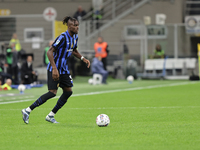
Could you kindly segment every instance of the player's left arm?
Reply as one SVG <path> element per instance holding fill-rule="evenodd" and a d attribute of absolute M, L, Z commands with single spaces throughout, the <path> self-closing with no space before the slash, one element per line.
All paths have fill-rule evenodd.
<path fill-rule="evenodd" d="M 79 53 L 77 49 L 74 49 L 72 53 L 73 55 L 79 59 L 80 59 L 84 62 L 86 63 L 88 68 L 90 67 L 90 61 L 85 58 Z"/>

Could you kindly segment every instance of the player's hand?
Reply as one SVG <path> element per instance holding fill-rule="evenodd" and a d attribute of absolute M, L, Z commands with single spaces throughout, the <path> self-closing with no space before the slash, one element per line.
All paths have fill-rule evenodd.
<path fill-rule="evenodd" d="M 52 77 L 54 81 L 58 81 L 59 79 L 59 74 L 57 68 L 56 68 L 52 70 Z"/>
<path fill-rule="evenodd" d="M 90 61 L 84 58 L 83 61 L 84 62 L 86 63 L 88 68 L 90 67 Z"/>

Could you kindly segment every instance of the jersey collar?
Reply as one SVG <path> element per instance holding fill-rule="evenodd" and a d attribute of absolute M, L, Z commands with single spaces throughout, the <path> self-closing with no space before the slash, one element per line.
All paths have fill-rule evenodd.
<path fill-rule="evenodd" d="M 74 38 L 72 37 L 71 36 L 68 31 L 67 29 L 67 34 L 71 37 L 69 38 Z"/>

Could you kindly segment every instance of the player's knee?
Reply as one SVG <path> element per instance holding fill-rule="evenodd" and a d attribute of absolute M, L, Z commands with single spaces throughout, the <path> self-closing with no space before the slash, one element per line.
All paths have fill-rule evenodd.
<path fill-rule="evenodd" d="M 57 91 L 57 90 L 49 90 L 49 92 L 53 93 L 56 97 Z"/>
<path fill-rule="evenodd" d="M 63 92 L 72 92 L 72 88 L 70 87 L 64 87 L 63 90 Z"/>
<path fill-rule="evenodd" d="M 69 98 L 72 94 L 74 92 L 70 91 L 64 91 L 63 94 L 66 98 Z"/>

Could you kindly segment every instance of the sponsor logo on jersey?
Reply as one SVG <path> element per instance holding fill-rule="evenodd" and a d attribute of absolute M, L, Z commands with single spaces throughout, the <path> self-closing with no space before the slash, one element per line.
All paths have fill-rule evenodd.
<path fill-rule="evenodd" d="M 59 44 L 60 40 L 57 40 L 56 43 L 56 45 Z"/>

